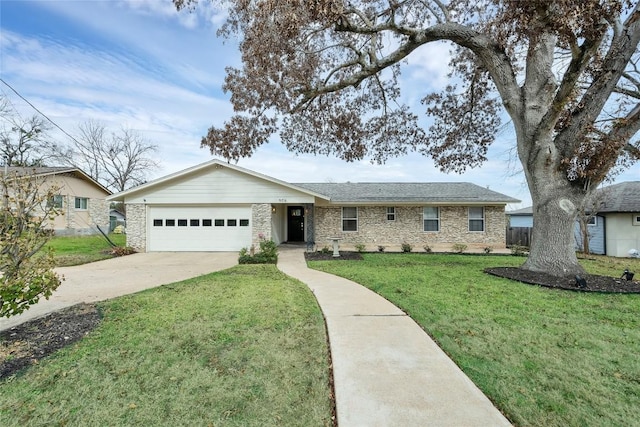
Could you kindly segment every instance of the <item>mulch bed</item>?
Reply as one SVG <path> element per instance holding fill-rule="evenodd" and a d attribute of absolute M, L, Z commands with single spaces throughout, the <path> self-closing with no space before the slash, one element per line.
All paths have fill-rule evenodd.
<path fill-rule="evenodd" d="M 606 276 L 592 275 L 587 274 L 583 276 L 586 282 L 584 287 L 578 286 L 575 276 L 559 277 L 540 272 L 535 272 L 514 267 L 495 267 L 484 269 L 486 273 L 505 278 L 529 284 L 565 290 L 585 292 L 618 293 L 640 293 L 640 282 L 634 280 L 628 281 L 623 279 Z"/>
<path fill-rule="evenodd" d="M 9 329 L 0 332 L 0 379 L 8 377 L 26 367 L 37 363 L 41 359 L 64 347 L 69 345 L 83 338 L 100 323 L 101 317 L 95 305 L 91 304 L 79 304 L 21 324 Z"/>

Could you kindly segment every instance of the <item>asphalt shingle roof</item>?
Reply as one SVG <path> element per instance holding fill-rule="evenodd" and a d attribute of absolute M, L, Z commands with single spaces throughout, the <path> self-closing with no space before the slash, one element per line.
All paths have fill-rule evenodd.
<path fill-rule="evenodd" d="M 68 171 L 73 171 L 77 168 L 69 167 L 19 167 L 11 166 L 7 168 L 7 169 L 10 174 L 17 174 L 17 176 L 22 176 L 35 174 L 38 175 L 43 175 Z M 0 167 L 0 172 L 4 172 L 4 167 Z"/>
<path fill-rule="evenodd" d="M 640 181 L 628 181 L 601 188 L 596 194 L 596 198 L 602 197 L 603 201 L 596 210 L 600 213 L 631 212 L 640 212 Z M 531 206 L 516 210 L 505 213 L 514 216 L 523 215 L 533 215 L 533 209 Z"/>
<path fill-rule="evenodd" d="M 444 203 L 448 202 L 461 203 L 515 203 L 519 200 L 474 184 L 461 182 L 463 183 L 297 183 L 293 185 L 327 196 L 334 202 L 357 203 L 386 202 L 403 202 Z"/>
<path fill-rule="evenodd" d="M 604 202 L 598 210 L 600 212 L 640 212 L 640 181 L 628 181 L 602 188 L 600 191 L 604 194 Z"/>

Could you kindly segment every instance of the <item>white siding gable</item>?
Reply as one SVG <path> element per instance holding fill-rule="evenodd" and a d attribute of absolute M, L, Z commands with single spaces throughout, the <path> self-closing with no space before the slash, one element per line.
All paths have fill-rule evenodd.
<path fill-rule="evenodd" d="M 165 183 L 132 194 L 125 198 L 125 203 L 168 204 L 221 204 L 284 203 L 314 203 L 314 197 L 306 193 L 220 165 L 216 165 L 213 167 L 204 169 L 185 176 L 170 180 Z"/>

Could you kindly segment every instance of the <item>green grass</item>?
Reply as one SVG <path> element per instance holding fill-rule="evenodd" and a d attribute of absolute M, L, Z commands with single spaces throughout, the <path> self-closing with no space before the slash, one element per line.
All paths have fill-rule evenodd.
<path fill-rule="evenodd" d="M 312 262 L 311 267 L 348 278 L 369 287 L 403 309 L 424 328 L 511 421 L 518 426 L 639 426 L 640 400 L 640 295 L 590 294 L 556 290 L 523 284 L 487 275 L 481 271 L 489 266 L 518 266 L 525 258 L 494 256 L 402 254 L 364 254 L 364 261 Z M 590 273 L 620 276 L 625 267 L 640 273 L 640 260 L 619 260 L 603 257 L 589 257 L 594 259 L 581 261 Z"/>
<path fill-rule="evenodd" d="M 78 265 L 93 262 L 104 259 L 112 258 L 109 252 L 111 247 L 103 235 L 90 235 L 86 236 L 55 236 L 45 246 L 53 249 L 56 262 L 56 266 L 67 266 Z M 116 245 L 121 246 L 125 245 L 126 236 L 122 234 L 110 234 L 109 237 Z"/>
<path fill-rule="evenodd" d="M 3 426 L 102 426 L 331 426 L 328 354 L 323 318 L 312 293 L 303 284 L 286 276 L 270 265 L 243 265 L 227 270 L 106 302 L 100 305 L 104 318 L 100 326 L 80 342 L 59 352 L 18 376 L 0 383 L 0 418 Z"/>

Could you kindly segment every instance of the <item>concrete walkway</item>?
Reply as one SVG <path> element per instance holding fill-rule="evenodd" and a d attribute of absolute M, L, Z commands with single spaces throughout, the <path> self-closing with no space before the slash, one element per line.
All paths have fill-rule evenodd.
<path fill-rule="evenodd" d="M 234 252 L 222 253 L 190 252 L 158 252 L 156 253 L 140 253 L 77 266 L 58 268 L 54 270 L 65 279 L 49 300 L 42 299 L 28 310 L 20 315 L 9 318 L 0 318 L 0 330 L 7 329 L 31 319 L 83 302 L 89 303 L 104 300 L 179 281 L 228 268 L 237 264 L 238 254 Z"/>
<path fill-rule="evenodd" d="M 306 283 L 314 293 L 326 319 L 332 357 L 338 426 L 343 427 L 448 426 L 463 427 L 478 426 L 485 427 L 511 425 L 482 393 L 413 320 L 392 304 L 366 288 L 351 281 L 307 268 L 303 248 L 280 246 L 278 267 L 285 273 Z M 81 302 L 95 302 L 190 278 L 231 267 L 237 263 L 237 253 L 142 253 L 79 266 L 55 269 L 66 279 L 49 300 L 42 300 L 22 315 L 0 320 L 0 331 L 26 321 Z"/>
<path fill-rule="evenodd" d="M 326 319 L 333 365 L 337 417 L 339 427 L 452 426 L 458 427 L 469 426 L 490 427 L 511 425 L 485 396 L 416 323 L 397 307 L 368 289 L 351 281 L 307 268 L 302 248 L 281 246 L 278 267 L 285 273 L 306 283 L 314 293 Z"/>

